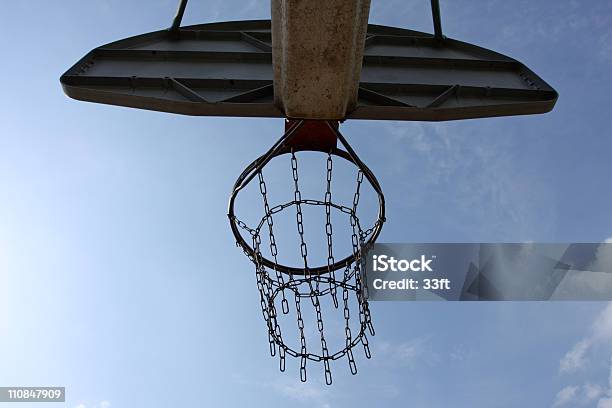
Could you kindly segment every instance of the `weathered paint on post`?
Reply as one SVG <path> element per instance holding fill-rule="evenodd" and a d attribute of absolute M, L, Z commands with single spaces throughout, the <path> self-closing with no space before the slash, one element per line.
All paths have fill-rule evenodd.
<path fill-rule="evenodd" d="M 369 14 L 370 0 L 272 0 L 272 34 L 274 77 L 274 98 L 276 106 L 291 118 L 341 120 L 356 106 L 366 32 Z"/>

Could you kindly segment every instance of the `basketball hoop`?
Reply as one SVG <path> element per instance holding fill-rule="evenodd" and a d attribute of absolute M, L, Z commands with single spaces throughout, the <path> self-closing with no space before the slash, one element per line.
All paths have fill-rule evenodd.
<path fill-rule="evenodd" d="M 442 31 L 439 0 L 431 0 L 434 34 L 402 28 L 368 24 L 369 0 L 349 2 L 272 0 L 271 20 L 233 21 L 180 26 L 188 0 L 181 0 L 170 29 L 142 34 L 97 47 L 71 66 L 59 79 L 66 95 L 78 100 L 187 115 L 204 116 L 303 118 L 286 122 L 285 133 L 266 153 L 247 167 L 235 183 L 229 203 L 228 217 L 237 243 L 255 266 L 262 312 L 267 325 L 271 355 L 279 354 L 281 371 L 285 370 L 286 354 L 300 359 L 300 379 L 306 380 L 306 361 L 323 362 L 327 384 L 332 383 L 330 364 L 346 355 L 352 374 L 357 372 L 352 348 L 361 343 L 367 358 L 371 357 L 366 333 L 374 334 L 364 284 L 363 259 L 365 251 L 375 242 L 385 221 L 384 198 L 379 183 L 338 131 L 338 121 L 353 119 L 410 121 L 442 121 L 545 113 L 554 109 L 559 93 L 522 63 L 492 50 L 446 37 Z M 289 198 L 278 203 L 269 197 L 263 170 L 274 159 L 290 158 L 292 177 Z M 338 181 L 336 159 L 357 169 L 355 193 L 345 206 L 331 192 L 332 172 Z M 251 183 L 263 202 L 263 213 L 250 225 L 236 216 L 235 199 Z M 294 259 L 286 262 L 284 247 L 280 256 L 276 235 L 287 231 L 278 225 L 288 213 L 297 226 Z M 305 237 L 303 211 L 325 210 L 320 237 L 315 238 L 322 247 L 313 249 L 311 236 Z M 360 191 L 364 181 L 371 186 L 378 200 L 378 215 L 367 222 L 357 216 L 358 202 L 370 199 Z M 326 178 L 306 176 L 302 170 L 311 168 L 298 158 L 303 151 L 319 153 L 326 161 Z M 301 180 L 325 180 L 323 197 L 302 197 Z M 346 238 L 339 232 L 333 215 L 344 217 Z M 295 315 L 298 331 L 288 332 L 286 321 Z M 324 332 L 323 314 L 338 310 L 339 325 L 326 315 Z M 345 326 L 342 335 L 333 338 L 334 327 Z M 312 306 L 313 319 L 309 332 L 308 307 Z M 292 249 L 289 241 L 279 237 L 278 242 Z M 359 319 L 351 318 L 351 309 L 358 311 Z M 321 350 L 313 353 L 315 343 Z M 351 182 L 342 181 L 342 189 Z"/>
<path fill-rule="evenodd" d="M 246 168 L 236 182 L 229 202 L 228 216 L 236 241 L 255 266 L 262 313 L 267 325 L 271 356 L 279 355 L 281 372 L 285 370 L 285 358 L 287 354 L 300 359 L 300 379 L 306 381 L 306 361 L 323 362 L 326 384 L 332 384 L 330 362 L 347 356 L 351 374 L 356 374 L 357 370 L 352 349 L 360 343 L 368 359 L 371 355 L 368 343 L 367 332 L 374 335 L 365 289 L 362 264 L 364 252 L 378 237 L 385 219 L 384 197 L 379 184 L 371 171 L 364 165 L 332 122 L 302 120 L 289 124 L 287 131 L 272 147 L 269 151 Z M 326 190 L 323 200 L 302 197 L 299 185 L 298 158 L 296 154 L 300 151 L 317 151 L 327 155 Z M 284 203 L 271 207 L 268 200 L 267 189 L 262 170 L 274 157 L 290 155 L 294 192 L 292 199 Z M 325 210 L 325 238 L 327 245 L 327 265 L 309 265 L 308 245 L 304 237 L 303 209 L 309 206 L 322 206 Z M 284 211 L 295 211 L 301 258 L 299 265 L 287 265 L 279 262 L 274 227 L 274 215 Z M 334 160 L 336 156 L 351 163 L 357 168 L 355 193 L 350 207 L 332 201 L 331 185 Z M 256 226 L 250 227 L 236 216 L 234 208 L 236 197 L 256 176 L 264 206 L 264 214 Z M 342 307 L 344 323 L 344 345 L 335 351 L 328 349 L 322 314 L 321 301 L 322 297 L 330 297 L 335 309 Z M 345 214 L 351 229 L 351 252 L 337 261 L 334 253 L 331 214 L 332 209 Z M 357 214 L 361 187 L 364 180 L 372 186 L 378 197 L 378 215 L 374 225 L 364 231 Z M 283 338 L 277 309 L 286 315 L 290 313 L 289 298 L 293 297 L 294 308 L 301 346 L 292 348 Z M 320 352 L 307 348 L 303 315 L 305 311 L 302 302 L 304 298 L 309 299 L 313 306 L 319 338 Z M 359 328 L 355 334 L 351 328 L 349 298 L 358 306 Z M 270 258 L 262 254 L 262 234 L 268 234 Z M 305 136 L 313 132 L 318 135 L 309 146 Z M 336 147 L 336 140 L 340 141 L 345 150 Z M 338 299 L 338 291 L 342 292 L 342 306 Z M 247 242 L 242 232 L 246 234 L 251 242 Z"/>

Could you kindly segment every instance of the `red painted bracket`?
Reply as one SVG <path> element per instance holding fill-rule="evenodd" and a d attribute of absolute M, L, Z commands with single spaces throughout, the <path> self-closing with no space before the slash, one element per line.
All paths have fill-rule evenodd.
<path fill-rule="evenodd" d="M 309 120 L 304 120 L 304 123 L 295 135 L 287 142 L 287 146 L 297 151 L 316 151 L 329 152 L 337 147 L 337 138 L 328 125 L 329 122 L 336 130 L 339 126 L 339 121 Z M 287 132 L 301 120 L 294 119 L 285 119 L 285 132 Z"/>

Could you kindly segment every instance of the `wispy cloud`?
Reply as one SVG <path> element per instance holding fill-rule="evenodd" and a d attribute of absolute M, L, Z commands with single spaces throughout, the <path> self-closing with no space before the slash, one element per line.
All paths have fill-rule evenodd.
<path fill-rule="evenodd" d="M 598 316 L 595 321 L 593 325 L 593 340 L 599 342 L 612 342 L 612 302 L 607 304 L 607 306 Z"/>
<path fill-rule="evenodd" d="M 602 396 L 604 392 L 603 388 L 600 385 L 587 383 L 581 386 L 573 385 L 565 387 L 558 392 L 553 403 L 553 408 L 565 406 L 588 405 L 592 403 Z"/>
<path fill-rule="evenodd" d="M 611 358 L 611 362 L 608 383 L 608 389 L 604 397 L 599 400 L 598 403 L 597 408 L 612 408 L 612 360 Z"/>
<path fill-rule="evenodd" d="M 336 398 L 343 393 L 336 388 L 334 389 L 325 385 L 320 379 L 310 378 L 304 383 L 292 377 L 286 377 L 276 378 L 272 380 L 245 378 L 237 375 L 233 380 L 242 385 L 247 385 L 266 392 L 267 393 L 271 392 L 281 397 L 303 406 L 319 408 L 330 408 L 333 406 L 332 397 Z"/>
<path fill-rule="evenodd" d="M 583 386 L 584 400 L 585 404 L 595 400 L 601 396 L 602 394 L 603 396 L 604 391 L 603 387 L 597 384 L 592 384 L 588 383 Z"/>
<path fill-rule="evenodd" d="M 433 349 L 431 341 L 431 336 L 421 336 L 403 342 L 377 341 L 374 350 L 378 360 L 390 365 L 415 368 L 420 364 L 435 364 L 441 360 L 440 355 Z"/>
<path fill-rule="evenodd" d="M 555 213 L 548 185 L 529 169 L 517 166 L 522 149 L 520 137 L 504 137 L 506 133 L 514 135 L 517 129 L 496 125 L 491 121 L 475 126 L 471 123 L 440 124 L 436 123 L 383 123 L 387 135 L 384 142 L 376 146 L 377 154 L 385 158 L 386 165 L 381 171 L 381 178 L 394 181 L 393 189 L 421 192 L 407 196 L 401 204 L 408 211 L 417 208 L 427 207 L 438 211 L 438 222 L 453 225 L 458 219 L 463 224 L 471 226 L 473 235 L 488 236 L 506 239 L 529 239 L 535 234 L 543 234 L 555 223 Z M 453 202 L 452 219 L 445 220 L 444 204 Z M 545 216 L 539 208 L 548 208 Z M 491 137 L 491 132 L 495 132 L 496 137 Z"/>
<path fill-rule="evenodd" d="M 327 400 L 323 385 L 319 384 L 303 383 L 296 381 L 273 384 L 273 389 L 280 394 L 290 399 L 296 400 L 300 402 L 308 404 L 309 406 L 330 407 L 329 403 Z"/>
<path fill-rule="evenodd" d="M 597 315 L 592 324 L 587 335 L 573 346 L 563 357 L 560 361 L 559 370 L 562 374 L 570 373 L 585 369 L 589 364 L 590 360 L 588 355 L 594 353 L 598 346 L 607 346 L 599 349 L 609 353 L 612 342 L 612 303 L 608 303 L 606 307 Z M 557 393 L 553 406 L 554 408 L 569 405 L 573 406 L 590 404 L 597 400 L 597 408 L 612 408 L 612 360 L 610 370 L 607 389 L 598 384 L 588 382 L 581 386 L 575 385 L 566 386 Z"/>
<path fill-rule="evenodd" d="M 539 12 L 540 4 L 533 2 L 526 2 L 516 8 L 516 3 L 499 0 L 487 2 L 486 7 L 478 2 L 445 2 L 443 12 L 451 36 L 455 37 L 474 36 L 485 41 L 487 46 L 498 49 L 510 49 L 523 52 L 530 49 L 530 45 L 535 44 L 540 46 L 544 43 L 553 44 L 563 44 L 563 49 L 590 54 L 594 59 L 612 60 L 612 7 L 609 1 L 590 2 L 587 8 L 582 1 L 560 1 L 547 8 L 547 13 L 543 14 Z M 489 15 L 504 16 L 497 19 L 497 26 L 487 26 L 471 24 L 464 24 L 466 20 L 485 20 Z M 483 36 L 483 31 L 489 35 Z"/>
<path fill-rule="evenodd" d="M 589 334 L 584 338 L 577 342 L 563 357 L 560 361 L 559 368 L 560 373 L 567 373 L 579 370 L 585 367 L 588 361 L 587 355 L 594 345 L 612 343 L 612 303 L 609 303 L 599 314 L 594 321 L 591 327 Z"/>
<path fill-rule="evenodd" d="M 585 367 L 587 362 L 586 355 L 592 343 L 590 339 L 584 339 L 575 344 L 573 348 L 569 351 L 566 354 L 561 360 L 559 366 L 559 371 L 562 373 L 566 373 L 576 371 Z"/>
<path fill-rule="evenodd" d="M 559 407 L 567 405 L 575 400 L 578 392 L 579 388 L 578 386 L 567 386 L 560 390 L 557 394 L 554 402 L 552 407 Z"/>

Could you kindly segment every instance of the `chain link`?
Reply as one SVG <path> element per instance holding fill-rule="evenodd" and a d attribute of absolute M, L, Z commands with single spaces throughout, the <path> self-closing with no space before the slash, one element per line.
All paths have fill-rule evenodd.
<path fill-rule="evenodd" d="M 256 228 L 252 228 L 233 215 L 232 221 L 241 229 L 249 234 L 253 243 L 253 254 L 245 252 L 256 266 L 256 278 L 260 301 L 260 308 L 267 327 L 270 353 L 274 357 L 278 352 L 280 372 L 286 370 L 286 354 L 299 359 L 300 381 L 307 381 L 307 361 L 323 362 L 324 374 L 326 384 L 332 384 L 331 362 L 347 356 L 350 372 L 356 374 L 357 368 L 352 349 L 358 344 L 362 343 L 367 359 L 371 356 L 366 331 L 374 334 L 363 284 L 362 267 L 362 255 L 366 238 L 373 233 L 381 221 L 365 231 L 361 229 L 357 213 L 364 174 L 360 169 L 357 174 L 357 183 L 351 208 L 332 202 L 332 190 L 333 166 L 332 153 L 328 154 L 326 164 L 326 188 L 323 201 L 312 199 L 303 199 L 299 186 L 298 162 L 295 152 L 291 151 L 291 167 L 294 191 L 293 201 L 271 207 L 268 198 L 268 191 L 262 170 L 258 171 L 259 188 L 262 199 L 265 214 Z M 290 273 L 287 281 L 277 267 L 279 250 L 274 232 L 273 215 L 295 205 L 295 217 L 304 274 L 296 276 Z M 308 250 L 304 234 L 303 205 L 323 206 L 325 210 L 325 233 L 327 241 L 327 274 L 311 274 L 308 262 Z M 339 281 L 332 266 L 335 262 L 333 243 L 332 207 L 348 215 L 352 231 L 351 240 L 353 261 L 345 266 Z M 343 347 L 334 353 L 330 353 L 326 337 L 320 297 L 329 294 L 332 299 L 335 309 L 339 309 L 338 294 L 340 288 L 342 292 L 342 315 L 344 319 L 345 342 Z M 287 295 L 293 296 L 299 339 L 298 351 L 290 347 L 283 340 L 275 303 L 279 298 L 283 314 L 290 313 Z M 305 310 L 301 298 L 309 298 L 312 303 L 321 346 L 320 354 L 311 352 L 307 346 L 307 331 L 303 315 Z M 270 252 L 275 267 L 269 269 L 263 263 L 261 232 L 266 225 Z M 351 323 L 350 296 L 354 292 L 359 316 L 359 330 L 353 333 Z"/>
<path fill-rule="evenodd" d="M 306 244 L 304 240 L 303 214 L 301 208 L 301 193 L 299 189 L 298 181 L 299 181 L 298 175 L 297 160 L 294 152 L 292 149 L 291 154 L 291 160 L 292 172 L 294 184 L 294 199 L 296 207 L 296 214 L 297 228 L 300 239 L 300 249 L 302 258 L 303 258 L 305 271 L 308 271 L 308 264 L 307 257 L 308 253 Z"/>
<path fill-rule="evenodd" d="M 276 266 L 278 263 L 277 257 L 278 251 L 275 236 L 273 232 L 273 217 L 270 215 L 266 217 L 269 233 L 269 241 L 270 251 Z M 270 214 L 270 209 L 267 196 L 267 189 L 262 171 L 258 172 L 260 191 L 264 205 L 264 210 L 266 214 Z M 282 294 L 282 299 L 281 306 L 284 314 L 289 314 L 289 306 L 283 289 Z M 282 273 L 276 268 L 274 268 L 277 279 L 281 285 L 284 285 L 284 278 Z"/>
<path fill-rule="evenodd" d="M 330 273 L 332 277 L 329 284 L 331 296 L 333 301 L 334 306 L 337 310 L 338 307 L 337 290 L 336 286 L 331 283 L 335 280 L 335 272 L 332 266 L 335 262 L 333 254 L 333 230 L 331 220 L 331 205 L 332 199 L 331 186 L 333 166 L 332 154 L 329 151 L 326 163 L 327 164 L 326 183 L 326 191 L 324 200 L 326 216 L 326 227 L 327 245 L 328 255 L 327 259 L 328 273 Z"/>

